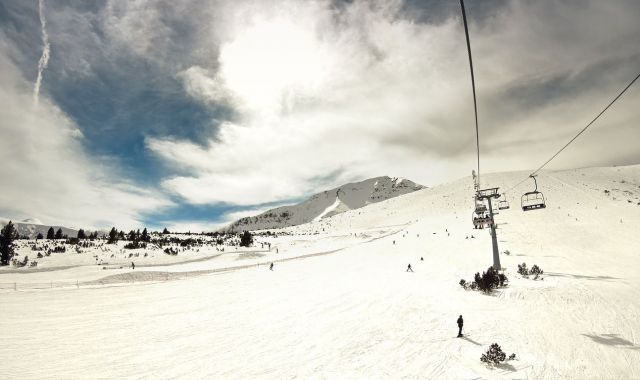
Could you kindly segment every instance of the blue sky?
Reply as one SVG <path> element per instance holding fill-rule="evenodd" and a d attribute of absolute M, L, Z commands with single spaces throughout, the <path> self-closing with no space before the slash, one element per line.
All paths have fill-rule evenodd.
<path fill-rule="evenodd" d="M 294 202 L 332 186 L 380 175 L 402 176 L 429 186 L 469 174 L 475 163 L 468 67 L 457 1 L 154 1 L 150 0 L 81 2 L 43 1 L 44 30 L 50 43 L 50 56 L 43 71 L 38 106 L 33 105 L 33 91 L 44 44 L 38 1 L 11 0 L 0 3 L 0 78 L 5 108 L 0 113 L 0 131 L 4 137 L 0 150 L 1 159 L 13 162 L 0 171 L 3 178 L 0 200 L 0 216 L 16 219 L 37 218 L 45 223 L 97 227 L 165 226 L 187 230 L 211 229 L 242 215 L 254 213 L 275 205 Z M 484 171 L 522 170 L 537 166 L 562 141 L 578 130 L 632 78 L 640 64 L 639 25 L 640 7 L 636 1 L 533 2 L 513 1 L 467 2 L 480 105 L 481 147 Z M 552 168 L 639 163 L 640 157 L 633 141 L 637 140 L 638 90 L 630 92 L 604 121 Z M 602 142 L 617 148 L 592 154 Z"/>

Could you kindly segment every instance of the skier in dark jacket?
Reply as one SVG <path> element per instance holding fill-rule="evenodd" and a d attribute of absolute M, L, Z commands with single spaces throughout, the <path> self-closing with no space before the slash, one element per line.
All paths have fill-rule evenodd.
<path fill-rule="evenodd" d="M 273 271 L 274 263 L 272 263 L 274 262 L 270 263 L 270 265 L 269 269 L 272 271 Z"/>
<path fill-rule="evenodd" d="M 408 266 L 406 272 L 413 272 L 413 270 L 410 263 L 409 265 L 408 263 Z"/>
<path fill-rule="evenodd" d="M 457 320 L 457 322 L 459 329 L 458 337 L 462 337 L 463 319 L 462 315 L 461 314 Z"/>

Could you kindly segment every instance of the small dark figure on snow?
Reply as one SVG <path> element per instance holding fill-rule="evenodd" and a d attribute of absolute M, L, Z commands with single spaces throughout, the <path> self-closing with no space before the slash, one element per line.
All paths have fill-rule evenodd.
<path fill-rule="evenodd" d="M 419 259 L 422 261 L 424 261 L 424 258 L 422 257 Z"/>
<path fill-rule="evenodd" d="M 131 268 L 134 269 L 135 269 L 135 264 L 133 261 L 131 264 Z"/>
<path fill-rule="evenodd" d="M 462 332 L 463 324 L 463 318 L 461 314 L 457 320 L 457 324 L 459 328 L 458 338 L 463 336 Z"/>
<path fill-rule="evenodd" d="M 411 265 L 412 264 L 408 264 L 408 266 L 406 272 L 413 272 Z"/>
<path fill-rule="evenodd" d="M 273 271 L 274 263 L 270 263 L 269 269 L 272 271 Z"/>

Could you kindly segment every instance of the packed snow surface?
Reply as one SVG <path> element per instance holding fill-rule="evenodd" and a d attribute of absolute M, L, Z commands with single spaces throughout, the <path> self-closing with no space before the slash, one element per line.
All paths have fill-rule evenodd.
<path fill-rule="evenodd" d="M 519 194 L 532 188 L 528 183 L 507 194 L 511 207 L 496 216 L 502 264 L 509 279 L 509 286 L 490 295 L 465 290 L 457 284 L 492 265 L 490 232 L 472 229 L 472 184 L 469 178 L 405 195 L 280 231 L 277 237 L 257 237 L 258 245 L 247 251 L 226 246 L 224 253 L 209 247 L 168 256 L 157 250 L 135 258 L 136 270 L 125 267 L 131 260 L 119 245 L 90 252 L 54 254 L 41 260 L 37 268 L 0 269 L 0 283 L 18 285 L 0 290 L 0 357 L 6 358 L 0 366 L 1 379 L 174 378 L 271 378 L 426 378 L 570 378 L 640 378 L 640 166 L 543 172 L 537 181 L 547 200 L 547 209 L 524 212 L 519 209 Z M 517 358 L 492 368 L 479 361 L 480 357 L 494 341 Z M 481 176 L 483 187 L 500 186 L 504 191 L 521 180 L 527 173 L 501 173 Z M 540 266 L 544 271 L 543 280 L 524 279 L 516 273 L 518 263 Z M 27 284 L 77 281 L 78 286 L 36 290 Z M 463 314 L 465 338 L 457 338 L 456 318 Z M 101 269 L 93 255 L 113 262 L 114 269 Z M 410 262 L 414 273 L 404 271 Z M 259 243 L 271 242 L 271 250 Z M 31 254 L 23 246 L 19 254 Z M 267 266 L 275 261 L 273 272 Z"/>

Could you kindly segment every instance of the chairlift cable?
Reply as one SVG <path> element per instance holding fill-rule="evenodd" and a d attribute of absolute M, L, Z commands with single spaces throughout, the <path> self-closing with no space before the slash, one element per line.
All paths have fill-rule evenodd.
<path fill-rule="evenodd" d="M 473 95 L 474 109 L 475 122 L 476 136 L 477 160 L 477 179 L 479 185 L 480 183 L 480 160 L 479 137 L 478 118 L 475 82 L 471 51 L 469 34 L 467 25 L 466 14 L 464 4 L 464 0 L 460 0 L 461 7 L 467 47 L 470 67 L 471 79 Z"/>
<path fill-rule="evenodd" d="M 550 158 L 543 164 L 530 174 L 523 180 L 505 192 L 509 192 L 528 180 L 531 177 L 535 175 L 554 159 L 592 125 L 593 125 L 598 118 L 603 114 L 640 78 L 640 72 L 617 96 L 580 131 L 567 143 Z"/>

